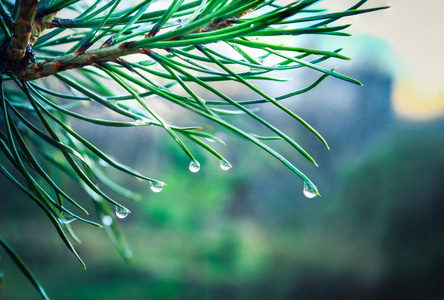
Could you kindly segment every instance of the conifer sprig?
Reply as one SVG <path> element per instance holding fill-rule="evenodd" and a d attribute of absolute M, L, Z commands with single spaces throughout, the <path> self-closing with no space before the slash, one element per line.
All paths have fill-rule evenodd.
<path fill-rule="evenodd" d="M 198 154 L 191 152 L 189 145 L 193 144 L 203 151 L 207 151 L 219 161 L 223 170 L 231 168 L 229 160 L 208 144 L 208 140 L 225 145 L 223 141 L 191 118 L 186 126 L 166 121 L 147 99 L 155 97 L 179 106 L 244 139 L 268 153 L 302 179 L 307 197 L 319 195 L 318 188 L 291 161 L 269 145 L 268 140 L 277 140 L 288 144 L 314 165 L 315 161 L 292 136 L 259 115 L 252 105 L 265 104 L 275 106 L 293 118 L 312 133 L 328 148 L 327 141 L 302 118 L 282 104 L 281 100 L 309 92 L 329 77 L 357 84 L 361 83 L 323 64 L 328 60 L 349 60 L 339 49 L 313 49 L 297 44 L 293 37 L 313 35 L 350 36 L 346 31 L 350 25 L 334 23 L 343 18 L 386 8 L 361 8 L 368 1 L 362 0 L 344 11 L 331 12 L 320 9 L 319 0 L 282 1 L 276 0 L 172 0 L 164 7 L 154 0 L 145 0 L 129 5 L 127 1 L 115 0 L 104 3 L 98 0 L 88 7 L 80 0 L 5 0 L 0 2 L 1 77 L 0 82 L 0 172 L 43 210 L 66 245 L 84 266 L 72 243 L 79 241 L 70 224 L 74 219 L 104 229 L 125 260 L 131 260 L 131 251 L 119 228 L 113 209 L 117 208 L 117 217 L 125 217 L 130 211 L 103 190 L 103 186 L 126 198 L 140 201 L 140 196 L 108 178 L 104 171 L 104 165 L 147 182 L 155 193 L 163 189 L 164 183 L 120 163 L 79 134 L 70 124 L 71 120 L 111 127 L 156 126 L 162 128 L 190 160 L 190 171 L 199 171 Z M 318 79 L 302 89 L 279 95 L 268 95 L 257 82 L 275 84 L 287 81 L 278 77 L 279 71 L 300 69 L 308 68 L 320 73 Z M 91 197 L 99 222 L 92 221 L 85 208 L 85 199 L 77 199 L 56 180 L 62 175 L 76 182 Z M 43 298 L 47 297 L 41 286 L 10 245 L 0 237 L 0 244 L 37 289 Z M 225 90 L 215 87 L 221 82 L 243 87 L 256 95 L 251 99 L 242 100 L 229 96 Z M 118 119 L 105 119 L 76 108 L 92 102 L 118 115 Z M 232 123 L 232 116 L 251 119 L 266 130 L 249 131 Z"/>

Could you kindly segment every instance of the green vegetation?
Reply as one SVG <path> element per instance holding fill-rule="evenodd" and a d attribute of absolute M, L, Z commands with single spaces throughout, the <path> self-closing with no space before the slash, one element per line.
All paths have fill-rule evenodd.
<path fill-rule="evenodd" d="M 2 76 L 0 82 L 1 123 L 0 128 L 0 172 L 34 202 L 46 215 L 64 243 L 81 264 L 86 267 L 72 244 L 79 241 L 70 224 L 75 220 L 104 229 L 124 259 L 131 261 L 132 253 L 118 226 L 118 218 L 125 218 L 130 212 L 118 199 L 125 198 L 137 201 L 142 197 L 130 188 L 115 181 L 115 170 L 149 183 L 153 192 L 161 192 L 166 181 L 149 177 L 117 161 L 86 138 L 75 125 L 83 123 L 94 129 L 98 125 L 112 128 L 141 127 L 159 128 L 176 143 L 190 162 L 190 172 L 198 172 L 201 166 L 196 157 L 205 151 L 217 160 L 224 171 L 232 166 L 217 147 L 225 142 L 215 134 L 217 128 L 234 135 L 267 152 L 303 180 L 305 196 L 311 198 L 320 194 L 315 184 L 274 146 L 278 142 L 287 144 L 311 163 L 317 165 L 314 159 L 288 134 L 273 125 L 257 112 L 258 105 L 265 104 L 283 111 L 313 134 L 328 148 L 327 142 L 317 131 L 296 114 L 281 104 L 281 100 L 310 91 L 329 76 L 356 84 L 360 82 L 320 64 L 327 60 L 350 59 L 341 54 L 341 49 L 313 49 L 296 44 L 291 37 L 311 35 L 347 36 L 348 25 L 336 25 L 336 21 L 346 17 L 381 9 L 386 7 L 366 9 L 360 8 L 368 1 L 360 1 L 345 11 L 331 12 L 319 8 L 316 0 L 305 0 L 287 3 L 272 0 L 194 1 L 173 1 L 163 8 L 164 2 L 147 0 L 130 6 L 119 0 L 103 3 L 99 0 L 88 6 L 82 1 L 27 1 L 3 1 L 0 6 Z M 266 85 L 288 85 L 279 74 L 304 67 L 319 72 L 318 78 L 305 88 L 284 94 L 266 93 Z M 1 238 L 0 243 L 43 297 L 47 297 L 40 284 L 8 243 Z M 92 201 L 87 201 L 72 191 L 80 187 Z M 179 112 L 172 117 L 164 106 L 166 102 Z M 239 95 L 247 90 L 253 97 L 248 100 L 239 100 Z M 247 118 L 257 123 L 252 129 L 241 122 Z M 91 220 L 90 210 L 96 211 L 98 222 Z M 164 215 L 164 210 L 158 208 L 157 212 Z M 180 179 L 167 183 L 174 185 Z"/>

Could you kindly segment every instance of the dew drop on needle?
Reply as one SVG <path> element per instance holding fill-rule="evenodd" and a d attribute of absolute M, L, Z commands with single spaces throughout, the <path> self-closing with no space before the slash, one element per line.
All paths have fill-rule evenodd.
<path fill-rule="evenodd" d="M 200 165 L 198 161 L 192 161 L 189 166 L 189 170 L 194 173 L 198 172 L 200 169 Z"/>
<path fill-rule="evenodd" d="M 305 197 L 309 198 L 313 198 L 317 196 L 317 194 L 316 190 L 311 187 L 311 186 L 304 182 L 304 185 L 303 192 L 305 196 Z"/>
<path fill-rule="evenodd" d="M 122 219 L 128 216 L 129 212 L 130 214 L 129 210 L 123 207 L 116 206 L 116 216 L 121 219 Z"/>
<path fill-rule="evenodd" d="M 152 181 L 151 183 L 150 181 L 150 187 L 152 191 L 157 193 L 161 191 L 162 191 L 163 188 L 165 184 L 162 182 L 156 182 Z"/>
<path fill-rule="evenodd" d="M 221 160 L 220 163 L 220 168 L 225 171 L 229 170 L 231 167 L 231 166 L 228 162 L 224 161 Z"/>

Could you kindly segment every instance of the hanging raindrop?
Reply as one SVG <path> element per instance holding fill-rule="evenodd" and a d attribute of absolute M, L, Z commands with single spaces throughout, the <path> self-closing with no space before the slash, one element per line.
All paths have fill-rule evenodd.
<path fill-rule="evenodd" d="M 189 166 L 189 170 L 194 173 L 198 172 L 200 169 L 200 165 L 198 161 L 192 161 Z"/>
<path fill-rule="evenodd" d="M 304 195 L 308 198 L 313 198 L 317 196 L 318 195 L 315 189 L 313 188 L 305 182 L 304 181 L 304 186 L 303 191 Z"/>
<path fill-rule="evenodd" d="M 121 219 L 122 219 L 126 217 L 127 217 L 130 212 L 129 210 L 124 207 L 122 207 L 116 206 L 116 216 Z"/>
<path fill-rule="evenodd" d="M 225 161 L 222 161 L 221 159 L 220 164 L 220 168 L 224 171 L 226 171 L 230 169 L 231 167 L 230 163 Z"/>
<path fill-rule="evenodd" d="M 151 181 L 150 183 L 150 187 L 152 191 L 158 193 L 158 192 L 162 191 L 163 188 L 165 184 L 162 182 L 157 182 Z"/>

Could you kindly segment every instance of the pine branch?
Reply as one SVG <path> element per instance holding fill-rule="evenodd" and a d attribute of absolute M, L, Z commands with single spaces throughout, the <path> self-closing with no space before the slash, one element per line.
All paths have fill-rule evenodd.
<path fill-rule="evenodd" d="M 111 180 L 102 169 L 103 165 L 148 183 L 153 192 L 160 192 L 166 184 L 120 163 L 79 134 L 69 125 L 72 119 L 103 126 L 116 127 L 154 126 L 163 128 L 190 159 L 189 171 L 198 172 L 200 165 L 187 142 L 219 159 L 221 170 L 232 168 L 230 162 L 214 148 L 208 145 L 204 139 L 226 145 L 211 130 L 199 124 L 178 125 L 174 119 L 170 121 L 146 101 L 146 97 L 154 96 L 180 107 L 217 126 L 261 149 L 276 159 L 302 179 L 304 196 L 311 198 L 320 195 L 316 185 L 287 158 L 280 153 L 279 143 L 290 145 L 306 159 L 316 165 L 315 161 L 296 141 L 294 132 L 285 132 L 260 115 L 252 105 L 267 103 L 275 106 L 313 134 L 328 148 L 327 143 L 319 133 L 295 112 L 291 111 L 281 100 L 308 92 L 330 77 L 357 84 L 361 83 L 338 72 L 332 66 L 322 66 L 328 60 L 349 58 L 341 54 L 341 50 L 309 49 L 290 41 L 291 36 L 316 35 L 348 36 L 347 25 L 328 25 L 342 18 L 386 8 L 359 9 L 368 0 L 361 0 L 347 10 L 332 13 L 312 6 L 321 0 L 282 1 L 268 0 L 169 0 L 170 7 L 155 10 L 150 0 L 141 1 L 121 10 L 122 0 L 112 0 L 101 6 L 98 0 L 86 9 L 80 0 L 40 0 L 17 0 L 13 8 L 0 2 L 0 28 L 2 44 L 0 50 L 0 153 L 14 173 L 0 163 L 0 173 L 20 189 L 43 210 L 70 251 L 84 264 L 71 243 L 78 240 L 69 223 L 78 220 L 97 227 L 103 227 L 124 258 L 130 261 L 131 252 L 118 227 L 117 218 L 124 218 L 130 212 L 111 196 L 107 188 L 126 198 L 137 200 L 140 196 Z M 276 95 L 267 94 L 258 83 L 278 84 L 287 80 L 276 76 L 281 71 L 309 68 L 321 75 L 305 88 L 283 94 L 276 88 Z M 53 174 L 58 171 L 57 176 L 67 176 L 88 194 L 93 202 L 100 225 L 70 211 L 65 204 L 88 215 L 82 201 L 58 185 Z M 119 120 L 101 119 L 87 111 L 78 112 L 72 109 L 92 101 L 114 114 Z M 255 93 L 256 98 L 239 100 L 220 88 L 220 83 L 232 84 Z M 44 297 L 41 287 L 20 261 L 18 265 Z M 79 13 L 71 19 L 55 18 L 58 10 Z M 247 130 L 241 122 L 234 122 L 232 118 L 245 118 L 257 125 Z M 145 54 L 135 60 L 123 59 L 134 54 Z M 35 80 L 53 75 L 50 80 Z M 117 85 L 116 93 L 109 83 Z M 77 72 L 61 72 L 77 68 Z M 196 122 L 191 116 L 187 121 Z"/>
<path fill-rule="evenodd" d="M 201 39 L 199 33 L 216 33 L 218 30 L 225 29 L 237 23 L 237 19 L 253 11 L 260 3 L 256 3 L 254 7 L 250 7 L 246 10 L 241 12 L 234 17 L 220 18 L 210 19 L 206 22 L 198 22 L 205 26 L 190 30 L 188 32 L 195 35 L 185 41 L 182 34 L 183 30 L 179 30 L 171 37 L 167 41 L 150 44 L 150 42 L 164 24 L 168 18 L 161 19 L 142 40 L 125 42 L 116 45 L 110 46 L 108 41 L 114 40 L 114 37 L 110 38 L 101 48 L 93 50 L 85 51 L 93 44 L 87 40 L 74 52 L 59 58 L 38 63 L 33 63 L 24 65 L 13 65 L 11 69 L 16 77 L 24 81 L 28 81 L 52 75 L 70 69 L 81 68 L 88 65 L 98 65 L 112 61 L 118 61 L 119 57 L 137 53 L 145 53 L 145 45 L 150 45 L 150 48 L 163 48 L 194 45 L 197 39 L 199 44 L 205 44 L 215 42 L 214 38 L 205 38 Z M 49 28 L 55 13 L 53 13 L 43 17 L 36 22 L 31 35 L 31 44 L 34 44 L 43 29 Z M 238 30 L 228 36 L 224 35 L 219 37 L 216 36 L 218 40 L 224 40 L 230 37 L 237 37 L 245 34 L 245 30 Z M 109 17 L 109 13 L 101 25 L 103 25 Z M 173 41 L 183 40 L 179 45 Z M 248 26 L 252 27 L 248 24 L 243 24 L 242 29 Z M 269 24 L 265 22 L 261 27 L 265 27 Z M 258 27 L 249 29 L 254 32 Z M 180 6 L 173 6 L 177 9 Z M 285 15 L 279 17 L 283 19 Z M 172 12 L 169 13 L 171 18 Z"/>

